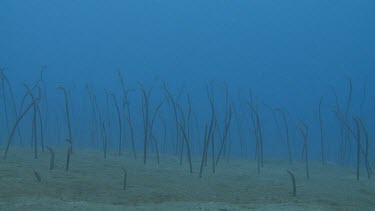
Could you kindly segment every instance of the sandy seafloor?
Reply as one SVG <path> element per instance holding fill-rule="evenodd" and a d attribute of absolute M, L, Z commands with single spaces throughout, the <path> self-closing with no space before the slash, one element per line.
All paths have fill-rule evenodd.
<path fill-rule="evenodd" d="M 168 155 L 161 156 L 159 166 L 154 155 L 150 155 L 147 165 L 143 165 L 142 152 L 138 152 L 138 158 L 136 161 L 129 152 L 120 156 L 110 151 L 105 161 L 102 151 L 75 149 L 71 159 L 71 171 L 65 171 L 66 151 L 65 147 L 56 151 L 55 170 L 49 171 L 49 151 L 40 152 L 38 159 L 34 159 L 33 150 L 29 148 L 19 148 L 11 147 L 6 160 L 0 160 L 0 210 L 216 210 L 220 211 L 239 210 L 375 210 L 375 186 L 374 179 L 367 180 L 365 172 L 361 172 L 362 176 L 358 183 L 354 168 L 345 168 L 332 164 L 323 165 L 319 162 L 310 162 L 311 180 L 306 180 L 304 162 L 296 162 L 291 166 L 285 161 L 275 161 L 265 160 L 264 167 L 258 176 L 256 161 L 239 159 L 221 160 L 218 165 L 215 174 L 212 173 L 211 160 L 204 170 L 203 178 L 199 178 L 200 155 L 193 158 L 193 175 L 189 171 L 189 166 L 186 158 L 180 166 L 178 156 Z M 291 180 L 286 171 L 288 169 L 295 173 L 297 184 L 297 197 L 292 196 Z M 123 166 L 128 170 L 127 189 L 123 190 Z M 38 182 L 34 174 L 34 169 L 40 174 L 42 181 Z M 5 152 L 2 147 L 0 153 Z"/>

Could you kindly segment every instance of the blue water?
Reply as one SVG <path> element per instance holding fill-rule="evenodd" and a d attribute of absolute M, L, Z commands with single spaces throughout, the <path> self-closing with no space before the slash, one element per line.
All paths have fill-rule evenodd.
<path fill-rule="evenodd" d="M 119 127 L 114 102 L 106 93 L 115 95 L 120 105 L 123 130 L 123 150 L 131 150 L 130 131 L 127 119 L 128 112 L 121 109 L 123 97 L 118 71 L 122 73 L 129 93 L 129 109 L 134 126 L 136 147 L 142 155 L 144 130 L 142 111 L 142 97 L 140 82 L 147 90 L 152 88 L 150 99 L 150 119 L 160 101 L 164 103 L 157 114 L 152 132 L 164 153 L 175 153 L 175 147 L 183 138 L 180 130 L 177 142 L 174 114 L 170 100 L 165 98 L 163 87 L 164 81 L 183 111 L 187 122 L 188 105 L 187 96 L 191 98 L 192 114 L 188 124 L 192 153 L 201 155 L 203 148 L 204 126 L 210 123 L 211 113 L 207 90 L 212 86 L 218 127 L 215 136 L 217 154 L 224 133 L 226 104 L 225 86 L 229 91 L 229 102 L 236 111 L 231 123 L 229 139 L 232 156 L 254 158 L 256 142 L 251 110 L 247 103 L 251 101 L 259 110 L 264 142 L 265 159 L 288 159 L 284 127 L 280 114 L 276 113 L 276 123 L 270 107 L 286 109 L 294 161 L 302 159 L 303 139 L 299 130 L 301 120 L 308 125 L 309 159 L 321 160 L 321 152 L 318 107 L 320 99 L 323 95 L 322 110 L 325 152 L 329 161 L 339 163 L 343 161 L 341 156 L 343 139 L 347 153 L 343 163 L 351 164 L 355 162 L 355 138 L 340 122 L 333 111 L 339 109 L 347 120 L 351 128 L 355 130 L 354 117 L 362 117 L 372 138 L 374 129 L 375 65 L 375 2 L 367 0 L 357 1 L 340 0 L 316 1 L 271 1 L 267 0 L 231 1 L 220 0 L 194 1 L 153 0 L 101 1 L 97 0 L 85 1 L 25 1 L 1 0 L 0 5 L 0 66 L 11 83 L 15 98 L 17 114 L 13 110 L 8 86 L 1 87 L 0 126 L 0 143 L 5 146 L 11 127 L 21 110 L 22 97 L 26 91 L 23 82 L 33 87 L 42 74 L 46 89 L 42 87 L 42 98 L 40 104 L 42 118 L 45 122 L 44 131 L 46 145 L 65 145 L 68 134 L 63 93 L 55 87 L 64 86 L 68 91 L 72 130 L 72 141 L 74 146 L 102 148 L 101 125 L 98 112 L 107 126 L 110 150 L 118 150 Z M 30 146 L 32 110 L 19 125 L 22 138 L 15 134 L 12 144 Z M 93 114 L 93 104 L 89 101 L 88 86 L 97 97 L 99 111 Z M 348 109 L 349 80 L 353 85 L 352 96 Z M 344 128 L 344 136 L 340 136 L 340 128 Z M 338 103 L 336 102 L 333 89 L 337 93 Z M 177 117 L 182 122 L 181 110 Z M 23 108 L 31 101 L 28 97 Z M 156 151 L 152 143 L 149 150 Z M 375 148 L 371 147 L 370 155 L 374 153 Z"/>

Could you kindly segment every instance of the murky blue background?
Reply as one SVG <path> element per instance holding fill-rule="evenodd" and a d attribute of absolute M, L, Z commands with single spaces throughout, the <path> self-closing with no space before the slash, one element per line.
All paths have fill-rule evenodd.
<path fill-rule="evenodd" d="M 88 83 L 94 89 L 104 114 L 106 105 L 105 89 L 121 98 L 121 90 L 116 71 L 121 71 L 129 88 L 137 90 L 130 94 L 138 147 L 142 147 L 142 136 L 141 95 L 138 82 L 142 82 L 147 88 L 154 87 L 151 98 L 152 110 L 163 98 L 162 82 L 165 81 L 174 95 L 178 94 L 182 88 L 184 93 L 179 102 L 186 108 L 186 93 L 190 94 L 197 121 L 190 123 L 200 129 L 194 135 L 196 151 L 200 153 L 204 123 L 209 123 L 210 113 L 206 90 L 207 85 L 213 80 L 219 124 L 223 128 L 225 96 L 224 82 L 228 83 L 231 99 L 239 114 L 248 156 L 254 153 L 254 140 L 249 108 L 246 104 L 251 89 L 261 114 L 265 136 L 265 150 L 268 157 L 277 156 L 286 158 L 285 143 L 280 136 L 284 136 L 282 129 L 278 129 L 270 111 L 264 104 L 274 107 L 282 107 L 289 111 L 290 129 L 295 145 L 294 153 L 295 159 L 300 159 L 302 138 L 295 127 L 301 119 L 308 123 L 312 158 L 319 159 L 319 127 L 317 113 L 320 97 L 325 96 L 322 106 L 326 142 L 330 159 L 337 162 L 340 135 L 336 117 L 332 111 L 335 107 L 334 87 L 337 93 L 341 109 L 345 109 L 349 91 L 348 80 L 353 81 L 353 98 L 351 102 L 349 121 L 352 125 L 351 117 L 361 115 L 365 119 L 371 133 L 374 129 L 375 49 L 375 2 L 367 0 L 357 1 L 342 0 L 314 1 L 285 1 L 255 0 L 241 1 L 209 0 L 205 1 L 167 0 L 141 1 L 137 0 L 115 1 L 92 0 L 88 1 L 44 1 L 40 0 L 24 1 L 2 0 L 0 4 L 0 66 L 7 68 L 4 72 L 12 82 L 18 106 L 25 90 L 21 83 L 25 82 L 31 86 L 40 76 L 41 68 L 45 68 L 43 76 L 48 88 L 49 114 L 46 130 L 47 144 L 64 144 L 66 133 L 62 93 L 55 88 L 62 84 L 70 91 L 73 130 L 76 144 L 87 145 L 90 131 L 90 106 L 85 88 Z M 174 131 L 170 105 L 166 103 L 163 112 L 168 118 L 168 139 L 173 143 Z M 115 140 L 117 128 L 114 108 L 111 101 L 109 118 L 111 135 Z M 235 123 L 232 124 L 233 154 L 241 153 Z M 161 138 L 162 130 L 159 122 L 155 129 Z M 22 127 L 26 134 L 31 131 L 25 122 Z M 1 137 L 4 141 L 7 133 L 3 126 Z M 116 141 L 112 139 L 113 147 L 117 146 Z"/>

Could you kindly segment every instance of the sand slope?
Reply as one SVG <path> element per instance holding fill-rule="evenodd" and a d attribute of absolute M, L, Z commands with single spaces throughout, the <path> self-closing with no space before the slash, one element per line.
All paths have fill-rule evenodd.
<path fill-rule="evenodd" d="M 198 157 L 193 158 L 193 175 L 189 171 L 189 167 L 186 158 L 180 166 L 178 157 L 167 155 L 161 157 L 159 166 L 154 156 L 150 154 L 148 163 L 144 165 L 139 153 L 139 160 L 134 160 L 131 154 L 125 152 L 121 157 L 111 152 L 105 161 L 101 151 L 76 149 L 71 158 L 71 171 L 65 172 L 66 149 L 57 149 L 54 171 L 49 170 L 49 155 L 47 151 L 39 154 L 39 159 L 33 159 L 33 153 L 31 149 L 11 148 L 7 160 L 0 160 L 0 210 L 218 210 L 222 211 L 227 210 L 375 210 L 375 184 L 372 179 L 368 181 L 364 171 L 360 182 L 356 181 L 354 169 L 342 168 L 332 164 L 323 166 L 319 163 L 311 162 L 311 180 L 306 179 L 304 166 L 302 162 L 296 162 L 291 166 L 285 161 L 266 161 L 260 175 L 257 174 L 257 165 L 255 161 L 243 160 L 221 160 L 214 175 L 212 171 L 211 159 L 204 171 L 203 179 L 198 177 L 200 162 Z M 292 197 L 291 181 L 286 171 L 288 169 L 295 173 L 297 184 L 297 197 Z M 123 180 L 123 167 L 128 170 L 127 190 L 122 190 Z M 43 180 L 39 184 L 32 170 L 37 170 Z"/>

